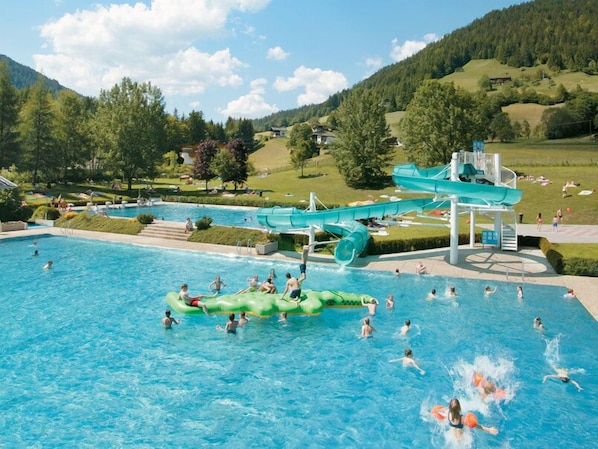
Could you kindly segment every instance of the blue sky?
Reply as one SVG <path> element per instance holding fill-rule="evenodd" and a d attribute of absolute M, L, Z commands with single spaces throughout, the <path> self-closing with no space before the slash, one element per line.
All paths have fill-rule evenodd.
<path fill-rule="evenodd" d="M 222 122 L 228 117 L 259 118 L 274 112 L 323 101 L 331 94 L 352 86 L 381 68 L 410 56 L 428 44 L 486 14 L 522 2 L 517 0 L 332 0 L 148 0 L 133 2 L 115 0 L 111 2 L 79 0 L 9 0 L 0 2 L 0 53 L 37 70 L 82 94 L 97 97 L 102 89 L 109 89 L 126 76 L 140 82 L 150 81 L 164 93 L 167 111 L 186 114 L 193 110 L 202 111 L 206 119 Z"/>

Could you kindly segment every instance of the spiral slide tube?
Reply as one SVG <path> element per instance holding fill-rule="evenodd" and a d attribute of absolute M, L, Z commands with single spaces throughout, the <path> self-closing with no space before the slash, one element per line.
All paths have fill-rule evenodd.
<path fill-rule="evenodd" d="M 417 210 L 429 209 L 434 207 L 434 200 L 427 198 L 414 199 L 392 202 L 377 203 L 359 206 L 345 207 L 325 210 L 313 211 L 300 210 L 296 208 L 284 208 L 278 207 L 257 209 L 257 221 L 263 226 L 280 231 L 306 228 L 310 226 L 321 226 L 327 231 L 339 234 L 343 237 L 339 242 L 335 250 L 335 261 L 342 265 L 350 264 L 364 250 L 369 238 L 368 228 L 355 220 L 391 215 L 398 215 Z"/>

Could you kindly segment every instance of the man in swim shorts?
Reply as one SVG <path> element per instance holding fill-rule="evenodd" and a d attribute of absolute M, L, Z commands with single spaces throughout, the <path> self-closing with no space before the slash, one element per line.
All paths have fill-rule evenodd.
<path fill-rule="evenodd" d="M 179 299 L 183 301 L 187 305 L 193 307 L 201 307 L 203 311 L 206 315 L 209 315 L 209 312 L 207 308 L 205 303 L 200 300 L 205 296 L 201 295 L 195 297 L 191 297 L 188 292 L 188 284 L 184 283 L 181 287 L 179 294 Z"/>
<path fill-rule="evenodd" d="M 289 291 L 289 296 L 293 302 L 299 303 L 301 300 L 301 286 L 302 282 L 306 279 L 306 270 L 307 254 L 309 251 L 309 245 L 305 245 L 303 248 L 301 264 L 300 265 L 300 277 L 298 278 L 292 277 L 290 273 L 286 273 L 285 275 L 287 279 L 286 285 L 281 297 L 282 301 Z"/>

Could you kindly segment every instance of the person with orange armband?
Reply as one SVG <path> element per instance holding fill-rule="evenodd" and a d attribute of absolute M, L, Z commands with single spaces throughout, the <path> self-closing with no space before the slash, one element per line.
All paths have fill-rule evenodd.
<path fill-rule="evenodd" d="M 473 413 L 469 413 L 464 416 L 462 415 L 461 406 L 459 400 L 454 397 L 450 402 L 447 417 L 449 426 L 451 427 L 458 441 L 462 439 L 464 426 L 467 426 L 472 429 L 478 429 L 489 433 L 496 436 L 499 432 L 497 428 L 484 426 L 478 423 L 477 418 Z"/>

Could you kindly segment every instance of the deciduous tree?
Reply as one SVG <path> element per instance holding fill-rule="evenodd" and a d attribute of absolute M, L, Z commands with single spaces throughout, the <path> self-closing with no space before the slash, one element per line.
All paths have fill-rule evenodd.
<path fill-rule="evenodd" d="M 133 179 L 141 176 L 154 177 L 162 155 L 165 151 L 165 122 L 164 101 L 161 91 L 149 83 L 138 84 L 127 78 L 123 78 L 120 84 L 114 86 L 110 91 L 102 91 L 99 98 L 98 117 L 101 141 L 106 155 L 108 165 L 122 173 L 127 182 L 130 191 Z"/>
<path fill-rule="evenodd" d="M 357 188 L 377 187 L 383 184 L 388 177 L 386 170 L 390 165 L 392 160 L 393 146 L 389 127 L 386 122 L 384 105 L 380 98 L 370 91 L 358 89 L 353 91 L 341 105 L 336 113 L 337 127 L 337 138 L 332 146 L 332 153 L 337 167 L 346 184 L 350 187 Z"/>
<path fill-rule="evenodd" d="M 443 83 L 436 81 L 426 81 L 416 92 L 412 101 L 408 106 L 405 116 L 401 122 L 401 135 L 405 153 L 410 161 L 426 166 L 449 163 L 453 152 L 471 149 L 473 140 L 483 140 L 484 134 L 481 126 L 477 105 L 472 95 L 450 83 Z"/>
<path fill-rule="evenodd" d="M 217 176 L 213 169 L 212 164 L 218 152 L 218 145 L 216 141 L 211 139 L 209 140 L 205 140 L 198 145 L 195 158 L 193 173 L 194 178 L 196 179 L 205 181 L 205 189 L 207 192 L 209 181 Z"/>
<path fill-rule="evenodd" d="M 304 170 L 305 162 L 315 154 L 316 148 L 315 144 L 312 138 L 312 129 L 310 125 L 306 123 L 294 125 L 291 131 L 286 146 L 290 151 L 292 164 L 296 168 L 300 168 L 302 179 L 304 176 Z"/>
<path fill-rule="evenodd" d="M 56 152 L 57 158 L 57 164 L 60 171 L 60 177 L 63 181 L 67 180 L 68 169 L 84 165 L 90 158 L 90 145 L 89 114 L 79 96 L 71 91 L 64 90 L 59 92 L 56 107 L 56 114 L 54 130 L 55 143 L 60 150 Z"/>

